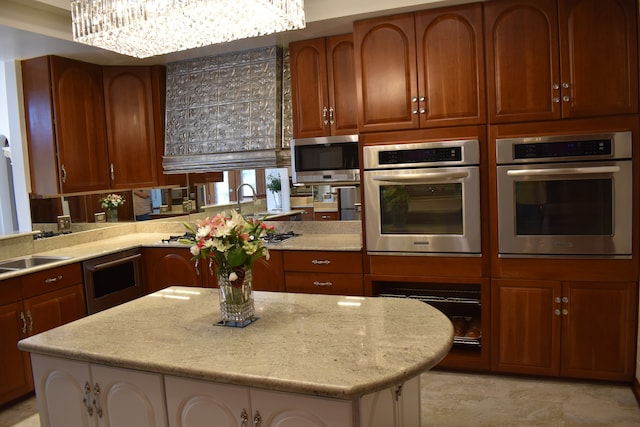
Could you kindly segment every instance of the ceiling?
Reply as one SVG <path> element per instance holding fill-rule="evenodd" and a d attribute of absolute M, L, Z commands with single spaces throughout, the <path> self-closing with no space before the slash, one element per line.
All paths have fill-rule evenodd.
<path fill-rule="evenodd" d="M 261 47 L 274 44 L 285 45 L 292 41 L 348 33 L 352 31 L 352 24 L 354 20 L 403 12 L 466 3 L 471 0 L 305 0 L 305 9 L 307 25 L 306 29 L 209 46 L 145 59 L 137 59 L 74 42 L 71 34 L 70 0 L 0 0 L 0 61 L 12 61 L 52 54 L 104 65 L 140 65 L 163 64 L 191 58 Z"/>

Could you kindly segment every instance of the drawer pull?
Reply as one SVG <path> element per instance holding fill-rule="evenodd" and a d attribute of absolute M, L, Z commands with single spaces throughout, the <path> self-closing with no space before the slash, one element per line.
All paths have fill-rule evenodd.
<path fill-rule="evenodd" d="M 58 276 L 45 279 L 45 283 L 50 284 L 50 283 L 54 283 L 63 279 L 63 277 L 62 275 L 58 275 Z"/>
<path fill-rule="evenodd" d="M 29 309 L 27 311 L 26 315 L 28 322 L 27 331 L 30 335 L 32 333 L 33 329 L 33 319 Z"/>
<path fill-rule="evenodd" d="M 27 331 L 27 324 L 24 312 L 20 312 L 20 317 L 22 324 L 21 331 L 23 335 L 25 335 Z"/>
<path fill-rule="evenodd" d="M 327 265 L 331 263 L 331 261 L 329 260 L 317 260 L 315 259 L 310 262 L 315 265 Z"/>
<path fill-rule="evenodd" d="M 91 388 L 88 382 L 86 382 L 84 388 L 84 397 L 83 402 L 86 408 L 88 415 L 91 416 L 93 415 L 93 407 L 91 403 Z"/>
<path fill-rule="evenodd" d="M 328 282 L 323 282 L 315 281 L 312 283 L 316 286 L 321 287 L 328 287 L 332 286 L 332 282 L 326 281 Z"/>

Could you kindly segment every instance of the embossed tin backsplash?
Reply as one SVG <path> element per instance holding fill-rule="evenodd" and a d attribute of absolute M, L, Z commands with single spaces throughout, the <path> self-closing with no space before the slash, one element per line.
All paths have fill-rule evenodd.
<path fill-rule="evenodd" d="M 291 133 L 291 106 L 288 55 L 283 55 L 283 48 L 269 47 L 205 57 L 171 63 L 167 66 L 166 123 L 163 166 L 166 173 L 175 173 L 240 169 L 260 167 L 289 166 L 288 150 Z"/>

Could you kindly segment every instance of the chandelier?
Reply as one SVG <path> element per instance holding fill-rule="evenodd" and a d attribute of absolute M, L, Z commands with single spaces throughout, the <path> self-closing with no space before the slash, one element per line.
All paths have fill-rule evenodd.
<path fill-rule="evenodd" d="M 304 0 L 71 0 L 71 8 L 73 35 L 75 41 L 135 57 L 142 58 L 190 49 L 203 46 L 297 29 L 305 28 Z"/>

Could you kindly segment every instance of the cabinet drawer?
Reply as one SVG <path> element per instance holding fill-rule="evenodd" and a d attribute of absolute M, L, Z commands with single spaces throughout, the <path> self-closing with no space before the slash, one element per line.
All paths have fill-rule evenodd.
<path fill-rule="evenodd" d="M 288 272 L 285 275 L 285 290 L 288 292 L 293 292 L 323 294 L 348 295 L 363 295 L 363 278 L 361 274 L 329 273 L 312 274 L 308 273 Z"/>
<path fill-rule="evenodd" d="M 345 252 L 323 251 L 284 251 L 284 267 L 285 271 L 324 272 L 362 273 L 362 258 L 360 252 Z"/>
<path fill-rule="evenodd" d="M 314 220 L 317 221 L 328 221 L 339 220 L 339 216 L 338 212 L 316 212 L 318 211 L 314 212 Z"/>
<path fill-rule="evenodd" d="M 22 277 L 22 289 L 23 297 L 27 298 L 54 290 L 61 289 L 65 287 L 83 282 L 82 277 L 82 271 L 79 263 L 72 264 L 53 268 L 30 274 Z"/>

